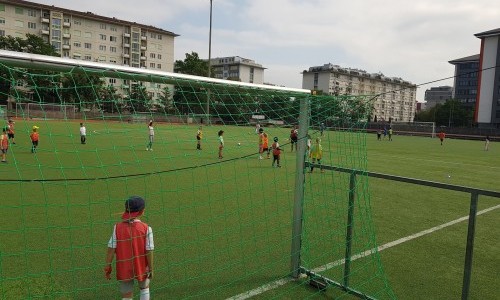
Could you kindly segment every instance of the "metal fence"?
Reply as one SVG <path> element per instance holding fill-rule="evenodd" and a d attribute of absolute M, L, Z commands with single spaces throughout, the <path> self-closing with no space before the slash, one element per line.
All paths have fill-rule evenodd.
<path fill-rule="evenodd" d="M 322 169 L 350 174 L 350 187 L 349 200 L 348 225 L 346 237 L 346 256 L 344 266 L 344 282 L 340 283 L 324 278 L 324 281 L 337 286 L 353 294 L 362 298 L 367 296 L 351 289 L 348 284 L 349 282 L 351 255 L 352 223 L 354 211 L 354 207 L 356 184 L 356 176 L 365 176 L 423 186 L 466 193 L 470 195 L 470 202 L 465 259 L 463 271 L 462 296 L 462 300 L 469 299 L 472 270 L 474 243 L 476 219 L 478 208 L 478 204 L 479 196 L 488 196 L 500 199 L 500 192 L 443 183 L 379 173 L 325 165 L 313 164 L 305 161 L 305 167 L 313 166 Z"/>

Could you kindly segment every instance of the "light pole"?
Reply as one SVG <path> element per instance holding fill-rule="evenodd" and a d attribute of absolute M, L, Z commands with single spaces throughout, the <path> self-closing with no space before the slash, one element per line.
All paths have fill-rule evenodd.
<path fill-rule="evenodd" d="M 211 75 L 211 48 L 212 28 L 212 6 L 213 0 L 210 0 L 210 12 L 209 39 L 208 60 L 208 76 L 210 79 Z M 210 126 L 210 100 L 211 92 L 209 88 L 207 91 L 206 116 L 206 124 Z"/>

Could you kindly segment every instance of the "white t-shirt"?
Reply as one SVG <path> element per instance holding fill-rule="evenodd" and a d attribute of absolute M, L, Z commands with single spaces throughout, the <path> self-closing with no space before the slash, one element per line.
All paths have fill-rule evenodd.
<path fill-rule="evenodd" d="M 150 136 L 154 136 L 154 130 L 153 126 L 148 126 L 149 130 L 149 134 Z"/>
<path fill-rule="evenodd" d="M 85 126 L 81 126 L 80 129 L 80 135 L 85 136 L 86 134 L 86 127 Z"/>

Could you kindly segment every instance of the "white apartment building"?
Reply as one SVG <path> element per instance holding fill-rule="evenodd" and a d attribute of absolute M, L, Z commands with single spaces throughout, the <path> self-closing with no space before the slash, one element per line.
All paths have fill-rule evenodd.
<path fill-rule="evenodd" d="M 303 71 L 303 75 L 302 88 L 307 89 L 321 91 L 325 94 L 332 95 L 340 95 L 344 94 L 355 95 L 367 95 L 369 100 L 373 102 L 373 110 L 371 118 L 373 120 L 376 116 L 378 121 L 386 121 L 413 122 L 414 117 L 416 110 L 416 85 L 397 77 L 387 77 L 380 73 L 369 73 L 363 70 L 348 68 L 344 68 L 337 65 L 333 65 L 329 63 L 322 66 L 315 66 Z"/>
<path fill-rule="evenodd" d="M 224 79 L 238 79 L 242 82 L 252 83 L 259 84 L 263 84 L 264 80 L 264 72 L 265 68 L 260 64 L 257 63 L 253 60 L 244 58 L 237 56 L 228 57 L 212 58 L 210 61 L 213 68 L 215 78 Z"/>
<path fill-rule="evenodd" d="M 63 58 L 84 60 L 142 68 L 173 72 L 174 56 L 174 38 L 179 35 L 156 27 L 99 15 L 89 12 L 83 12 L 26 1 L 14 0 L 0 0 L 0 36 L 10 35 L 14 37 L 26 38 L 27 33 L 40 36 L 47 42 L 53 45 L 56 50 Z M 115 86 L 120 94 L 132 85 L 138 83 L 112 78 L 107 78 L 108 84 Z M 157 84 L 148 84 L 147 90 L 154 99 L 160 96 L 162 86 Z"/>

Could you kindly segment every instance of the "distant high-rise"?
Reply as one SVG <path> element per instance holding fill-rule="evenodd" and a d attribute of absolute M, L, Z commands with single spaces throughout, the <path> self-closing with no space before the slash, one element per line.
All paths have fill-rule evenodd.
<path fill-rule="evenodd" d="M 455 67 L 454 87 L 453 91 L 452 98 L 462 102 L 465 108 L 471 111 L 475 109 L 476 99 L 478 87 L 479 54 L 448 61 L 449 63 L 454 65 Z"/>
<path fill-rule="evenodd" d="M 432 87 L 429 89 L 425 91 L 425 98 L 424 98 L 426 102 L 425 108 L 428 109 L 432 108 L 438 104 L 444 104 L 447 100 L 452 99 L 453 88 L 450 86 L 442 86 L 438 87 Z"/>
<path fill-rule="evenodd" d="M 326 65 L 311 67 L 303 72 L 302 88 L 313 90 L 321 90 L 324 94 L 333 95 L 347 94 L 352 95 L 369 95 L 373 102 L 372 120 L 376 116 L 378 121 L 395 121 L 412 122 L 414 118 L 416 107 L 416 85 L 397 77 L 387 77 L 380 73 L 368 73 L 364 70 L 344 68 L 337 65 L 325 64 Z"/>

